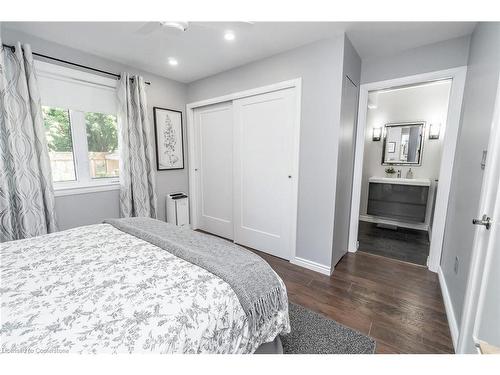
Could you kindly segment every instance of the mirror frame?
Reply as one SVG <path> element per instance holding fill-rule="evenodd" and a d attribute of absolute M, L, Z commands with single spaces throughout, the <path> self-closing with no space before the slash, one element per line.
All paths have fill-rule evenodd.
<path fill-rule="evenodd" d="M 413 122 L 389 123 L 385 124 L 383 128 L 383 136 L 382 159 L 382 165 L 404 165 L 421 166 L 422 162 L 423 149 L 424 141 L 423 143 L 424 137 L 426 121 L 415 121 Z M 421 131 L 418 152 L 418 162 L 385 162 L 385 158 L 387 131 L 388 128 L 397 127 L 407 127 L 413 125 L 417 125 L 421 127 Z"/>

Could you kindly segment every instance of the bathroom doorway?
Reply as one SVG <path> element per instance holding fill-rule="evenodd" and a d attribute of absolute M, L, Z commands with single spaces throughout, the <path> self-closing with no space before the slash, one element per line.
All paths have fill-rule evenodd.
<path fill-rule="evenodd" d="M 457 136 L 465 73 L 464 69 L 457 69 L 362 85 L 360 89 L 359 116 L 350 231 L 349 252 L 359 251 L 428 267 L 436 272 L 439 265 L 453 161 Z"/>
<path fill-rule="evenodd" d="M 451 80 L 447 79 L 400 87 L 373 91 L 369 93 L 366 134 L 365 140 L 358 237 L 359 245 L 357 250 L 425 266 L 429 252 L 435 194 L 439 185 L 439 173 L 451 84 Z"/>

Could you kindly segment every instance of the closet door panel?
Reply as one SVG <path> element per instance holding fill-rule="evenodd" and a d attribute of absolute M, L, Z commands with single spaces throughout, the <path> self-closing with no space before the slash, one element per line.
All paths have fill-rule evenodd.
<path fill-rule="evenodd" d="M 292 184 L 290 176 L 292 165 L 292 144 L 294 131 L 295 109 L 294 90 L 288 89 L 237 100 L 233 102 L 235 114 L 234 169 L 234 226 L 235 242 L 287 259 L 290 259 L 291 201 Z"/>
<path fill-rule="evenodd" d="M 233 239 L 233 210 L 232 201 L 233 179 L 233 123 L 232 102 L 195 109 L 195 126 L 198 156 L 197 169 L 198 196 L 197 202 L 198 228 L 226 238 Z"/>

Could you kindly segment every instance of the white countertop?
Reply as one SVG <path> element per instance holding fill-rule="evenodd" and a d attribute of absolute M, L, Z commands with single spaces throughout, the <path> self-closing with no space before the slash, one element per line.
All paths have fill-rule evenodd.
<path fill-rule="evenodd" d="M 422 178 L 406 179 L 408 178 L 399 178 L 377 177 L 370 177 L 369 182 L 377 183 L 396 184 L 406 185 L 421 186 L 430 186 L 431 182 L 430 179 Z"/>

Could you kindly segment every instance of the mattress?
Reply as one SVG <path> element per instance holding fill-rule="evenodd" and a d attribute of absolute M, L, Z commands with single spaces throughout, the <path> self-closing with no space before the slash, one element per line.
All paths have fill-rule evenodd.
<path fill-rule="evenodd" d="M 117 353 L 121 352 L 178 353 L 253 353 L 261 344 L 272 341 L 281 333 L 288 332 L 290 328 L 287 308 L 276 312 L 272 318 L 256 332 L 251 332 L 247 319 L 235 293 L 226 282 L 204 269 L 177 257 L 167 251 L 106 224 L 100 224 L 77 228 L 38 237 L 1 244 L 1 270 L 0 289 L 1 311 L 0 346 L 3 353 Z"/>

